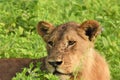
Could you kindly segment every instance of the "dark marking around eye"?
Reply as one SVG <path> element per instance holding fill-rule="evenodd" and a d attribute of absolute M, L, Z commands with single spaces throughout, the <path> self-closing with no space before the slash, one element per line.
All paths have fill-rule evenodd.
<path fill-rule="evenodd" d="M 77 41 L 68 41 L 68 45 L 74 45 L 76 42 Z"/>

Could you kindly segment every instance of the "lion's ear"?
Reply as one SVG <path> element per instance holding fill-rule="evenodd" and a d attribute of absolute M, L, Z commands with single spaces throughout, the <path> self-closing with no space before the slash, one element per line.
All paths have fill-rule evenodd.
<path fill-rule="evenodd" d="M 90 41 L 94 41 L 94 39 L 95 39 L 97 35 L 101 33 L 101 28 L 98 22 L 94 20 L 90 20 L 83 22 L 80 26 L 80 27 L 84 32 L 85 35 L 88 36 L 88 37 Z"/>
<path fill-rule="evenodd" d="M 53 25 L 49 23 L 44 21 L 40 21 L 37 26 L 37 30 L 38 34 L 42 36 L 44 38 L 46 38 L 49 33 L 54 29 L 54 26 Z"/>

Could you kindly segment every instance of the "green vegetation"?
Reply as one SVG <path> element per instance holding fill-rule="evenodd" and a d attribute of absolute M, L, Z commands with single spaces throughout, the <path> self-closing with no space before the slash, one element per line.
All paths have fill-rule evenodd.
<path fill-rule="evenodd" d="M 30 68 L 24 68 L 22 73 L 17 73 L 17 76 L 12 79 L 13 80 L 59 80 L 58 77 L 53 75 L 49 73 L 48 74 L 45 72 L 41 71 L 39 67 L 40 67 L 40 63 L 39 62 L 36 66 L 38 67 L 34 69 L 33 70 L 34 65 L 31 63 L 29 67 Z M 26 73 L 30 75 L 28 77 L 26 74 Z"/>
<path fill-rule="evenodd" d="M 40 38 L 36 31 L 36 26 L 38 22 L 39 21 L 44 20 L 52 23 L 56 25 L 66 22 L 71 21 L 79 22 L 80 23 L 86 20 L 94 19 L 95 20 L 99 21 L 102 27 L 103 27 L 103 31 L 99 37 L 97 38 L 95 46 L 97 50 L 101 52 L 102 55 L 106 58 L 110 68 L 111 74 L 111 80 L 119 80 L 120 78 L 120 32 L 120 0 L 0 0 L 0 58 L 10 58 L 14 57 L 19 58 L 17 57 L 26 58 L 39 58 L 43 56 L 46 56 L 46 53 L 45 44 L 41 37 Z M 36 69 L 32 71 L 31 69 L 33 65 L 32 66 L 31 64 L 29 69 L 25 68 L 22 73 L 18 73 L 16 78 L 12 79 L 14 80 L 57 80 L 57 78 L 51 74 L 47 74 L 43 72 L 41 72 L 38 67 Z M 29 76 L 25 76 L 25 71 L 28 71 L 30 75 Z M 42 78 L 39 76 L 43 75 L 43 77 Z M 21 79 L 20 76 L 24 77 Z"/>

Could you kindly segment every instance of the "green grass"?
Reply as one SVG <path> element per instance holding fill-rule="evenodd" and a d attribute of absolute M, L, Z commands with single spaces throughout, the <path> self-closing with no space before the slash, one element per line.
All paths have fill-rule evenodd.
<path fill-rule="evenodd" d="M 26 58 L 39 58 L 47 55 L 46 54 L 45 44 L 41 37 L 40 38 L 36 31 L 36 26 L 38 22 L 39 21 L 44 20 L 52 23 L 55 25 L 62 24 L 62 23 L 70 21 L 74 21 L 80 23 L 86 20 L 94 19 L 95 20 L 99 21 L 102 27 L 103 27 L 103 31 L 99 37 L 97 38 L 95 46 L 98 51 L 106 58 L 110 68 L 111 74 L 111 80 L 119 80 L 120 78 L 120 32 L 120 1 L 118 0 L 0 0 L 0 58 L 10 58 L 14 57 L 19 58 L 17 57 Z M 21 80 L 41 80 L 39 79 L 44 80 L 43 79 L 39 77 L 38 78 L 34 77 L 38 74 L 32 75 L 33 74 L 30 75 L 25 77 Z M 41 72 L 36 68 L 37 70 L 32 72 L 37 72 L 38 70 L 39 75 L 44 74 L 42 75 L 47 75 L 47 78 L 43 77 L 44 79 L 51 80 L 57 80 L 50 74 L 45 74 Z M 22 73 L 17 76 L 16 80 L 18 80 L 21 75 L 24 75 L 24 70 Z M 25 71 L 29 71 L 29 69 L 25 69 Z"/>

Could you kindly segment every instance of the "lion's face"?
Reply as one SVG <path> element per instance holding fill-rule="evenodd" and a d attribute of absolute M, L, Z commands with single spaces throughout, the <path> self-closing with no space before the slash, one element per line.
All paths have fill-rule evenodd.
<path fill-rule="evenodd" d="M 38 25 L 38 33 L 43 37 L 47 44 L 47 48 L 48 54 L 46 61 L 46 67 L 48 70 L 50 72 L 56 75 L 57 75 L 62 79 L 60 80 L 65 80 L 67 79 L 76 72 L 82 70 L 82 66 L 83 66 L 85 62 L 83 62 L 86 56 L 86 55 L 90 50 L 93 46 L 92 47 L 92 42 L 94 38 L 98 33 L 100 29 L 98 29 L 98 23 L 95 21 L 87 21 L 82 24 L 82 25 L 72 22 L 66 23 L 59 26 L 55 28 L 50 24 L 42 21 Z"/>

